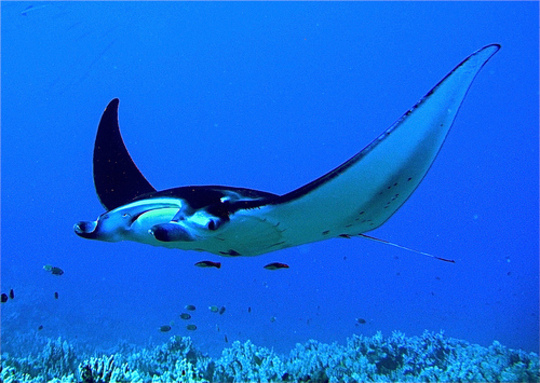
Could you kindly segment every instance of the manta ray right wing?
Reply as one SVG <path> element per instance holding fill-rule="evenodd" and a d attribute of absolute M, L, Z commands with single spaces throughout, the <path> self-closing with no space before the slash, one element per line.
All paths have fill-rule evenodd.
<path fill-rule="evenodd" d="M 371 231 L 379 227 L 397 211 L 416 189 L 428 171 L 440 150 L 466 94 L 475 77 L 488 60 L 499 50 L 500 45 L 494 44 L 482 48 L 465 59 L 395 123 L 355 156 L 330 172 L 300 188 L 282 196 L 253 214 L 265 217 L 266 221 L 274 223 L 282 232 L 279 248 L 289 247 L 340 236 L 345 237 Z M 250 211 L 246 210 L 238 213 L 252 215 Z"/>

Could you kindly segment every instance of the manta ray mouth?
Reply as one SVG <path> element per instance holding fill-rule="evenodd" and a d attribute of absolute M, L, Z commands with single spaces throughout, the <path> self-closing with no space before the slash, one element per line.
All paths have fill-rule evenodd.
<path fill-rule="evenodd" d="M 75 233 L 81 237 L 89 239 L 95 238 L 96 236 L 96 232 L 95 232 L 97 225 L 97 221 L 80 221 L 74 225 L 74 229 Z"/>
<path fill-rule="evenodd" d="M 154 225 L 148 232 L 153 235 L 155 239 L 161 242 L 169 242 L 190 241 L 194 241 L 195 239 L 191 233 L 179 224 L 171 222 L 169 223 Z"/>

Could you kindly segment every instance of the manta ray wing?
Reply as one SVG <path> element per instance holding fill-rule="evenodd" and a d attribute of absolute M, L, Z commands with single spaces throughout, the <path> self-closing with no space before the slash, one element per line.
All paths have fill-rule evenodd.
<path fill-rule="evenodd" d="M 157 191 L 141 173 L 133 161 L 123 142 L 120 132 L 118 120 L 119 99 L 115 98 L 107 106 L 100 121 L 94 147 L 93 164 L 94 185 L 100 202 L 108 211 L 128 203 L 138 196 Z"/>
<path fill-rule="evenodd" d="M 281 197 L 270 204 L 254 210 L 238 211 L 239 215 L 265 216 L 265 224 L 272 223 L 281 229 L 281 239 L 270 248 L 284 248 L 341 236 L 354 235 L 371 231 L 386 222 L 406 201 L 422 181 L 436 157 L 454 121 L 459 108 L 476 75 L 488 60 L 499 50 L 500 46 L 493 43 L 474 53 L 464 60 L 430 91 L 412 108 L 364 149 L 346 162 L 323 176 Z"/>

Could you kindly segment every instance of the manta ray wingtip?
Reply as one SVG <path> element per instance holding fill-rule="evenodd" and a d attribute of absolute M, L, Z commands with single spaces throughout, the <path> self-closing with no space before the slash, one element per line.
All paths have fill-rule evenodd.
<path fill-rule="evenodd" d="M 119 98 L 113 98 L 109 103 L 106 108 L 107 109 L 111 107 L 115 107 L 118 108 L 119 102 L 120 101 Z"/>
<path fill-rule="evenodd" d="M 481 48 L 472 54 L 471 56 L 474 56 L 482 52 L 491 51 L 491 53 L 489 57 L 493 56 L 496 53 L 501 49 L 501 44 L 497 43 L 491 43 Z"/>

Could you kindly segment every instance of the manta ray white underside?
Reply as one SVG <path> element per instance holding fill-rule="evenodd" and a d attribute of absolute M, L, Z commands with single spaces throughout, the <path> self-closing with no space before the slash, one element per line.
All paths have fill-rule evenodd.
<path fill-rule="evenodd" d="M 319 178 L 287 194 L 280 195 L 249 189 L 219 186 L 192 186 L 156 191 L 138 170 L 123 143 L 118 124 L 118 99 L 112 100 L 104 112 L 99 125 L 94 150 L 94 182 L 99 199 L 107 211 L 95 221 L 82 221 L 74 225 L 75 232 L 81 237 L 112 242 L 126 240 L 178 249 L 204 251 L 224 256 L 251 256 L 336 237 L 347 237 L 366 233 L 382 225 L 398 210 L 420 184 L 436 157 L 454 121 L 459 108 L 476 75 L 484 65 L 501 47 L 492 43 L 466 58 L 416 104 L 365 148 L 346 162 Z"/>

